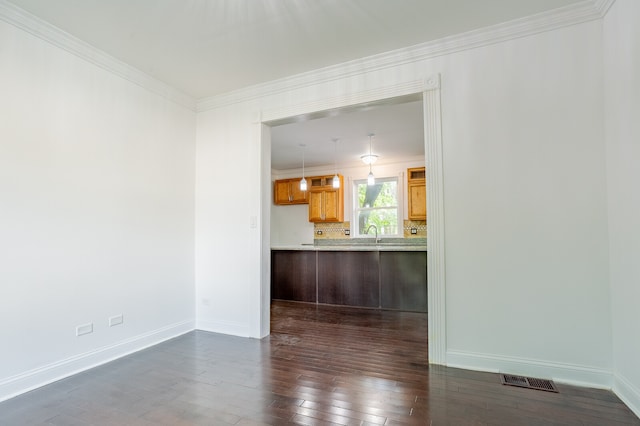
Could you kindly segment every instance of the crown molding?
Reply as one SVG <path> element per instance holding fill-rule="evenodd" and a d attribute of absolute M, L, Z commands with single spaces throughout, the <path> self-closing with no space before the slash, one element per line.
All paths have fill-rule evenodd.
<path fill-rule="evenodd" d="M 47 22 L 4 0 L 0 0 L 0 19 L 41 39 L 124 79 L 186 108 L 196 112 L 196 100 L 193 98 L 133 67 L 113 57 Z"/>
<path fill-rule="evenodd" d="M 201 112 L 309 86 L 328 82 L 401 65 L 422 61 L 436 57 L 507 41 L 590 21 L 601 19 L 615 0 L 585 0 L 574 4 L 526 17 L 436 40 L 323 68 L 222 94 L 197 100 L 197 111 Z"/>
<path fill-rule="evenodd" d="M 615 2 L 615 0 L 593 0 L 594 4 L 594 8 L 597 10 L 600 15 L 602 19 L 607 13 L 611 7 Z"/>

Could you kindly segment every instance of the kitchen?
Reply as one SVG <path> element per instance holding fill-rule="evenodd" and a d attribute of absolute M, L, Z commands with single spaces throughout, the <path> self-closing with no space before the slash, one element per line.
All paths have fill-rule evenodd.
<path fill-rule="evenodd" d="M 426 197 L 423 112 L 421 97 L 413 96 L 390 99 L 376 104 L 361 105 L 345 111 L 331 111 L 308 119 L 299 117 L 271 126 L 273 199 L 271 210 L 271 299 L 354 307 L 423 312 L 427 311 L 426 260 Z M 302 177 L 307 185 L 306 192 L 300 189 Z M 328 196 L 329 204 L 325 205 L 319 200 Z"/>

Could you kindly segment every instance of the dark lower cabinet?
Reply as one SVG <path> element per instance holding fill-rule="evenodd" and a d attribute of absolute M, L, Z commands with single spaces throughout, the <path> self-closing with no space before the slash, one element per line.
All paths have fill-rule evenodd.
<path fill-rule="evenodd" d="M 379 307 L 379 275 L 378 252 L 356 251 L 318 251 L 318 303 L 367 307 Z"/>
<path fill-rule="evenodd" d="M 271 265 L 271 298 L 277 299 L 327 304 L 423 312 L 427 312 L 427 252 L 406 251 L 318 251 L 272 250 Z"/>
<path fill-rule="evenodd" d="M 380 280 L 381 308 L 408 311 L 427 312 L 427 252 L 393 252 L 381 251 L 380 256 Z"/>
<path fill-rule="evenodd" d="M 316 302 L 316 251 L 292 251 L 272 251 L 271 256 L 271 298 L 276 299 L 310 302 Z"/>

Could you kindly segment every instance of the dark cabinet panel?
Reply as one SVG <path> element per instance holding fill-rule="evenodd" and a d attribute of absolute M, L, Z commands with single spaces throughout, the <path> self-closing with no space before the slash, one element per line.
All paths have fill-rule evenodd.
<path fill-rule="evenodd" d="M 381 308 L 409 311 L 427 312 L 427 252 L 392 252 L 380 251 L 380 272 Z"/>
<path fill-rule="evenodd" d="M 379 307 L 379 275 L 378 252 L 358 251 L 319 251 L 318 256 L 318 303 L 370 307 Z"/>
<path fill-rule="evenodd" d="M 271 256 L 271 299 L 278 299 L 311 302 L 316 302 L 316 252 L 312 251 L 272 251 Z"/>

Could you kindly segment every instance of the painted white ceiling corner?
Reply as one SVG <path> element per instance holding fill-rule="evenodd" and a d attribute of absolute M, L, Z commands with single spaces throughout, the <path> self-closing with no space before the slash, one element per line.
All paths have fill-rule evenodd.
<path fill-rule="evenodd" d="M 362 58 L 407 47 L 573 5 L 594 9 L 606 7 L 613 0 L 442 0 L 405 0 L 401 3 L 384 0 L 220 0 L 0 0 L 0 3 L 11 3 L 108 55 L 195 99 L 201 99 Z"/>

